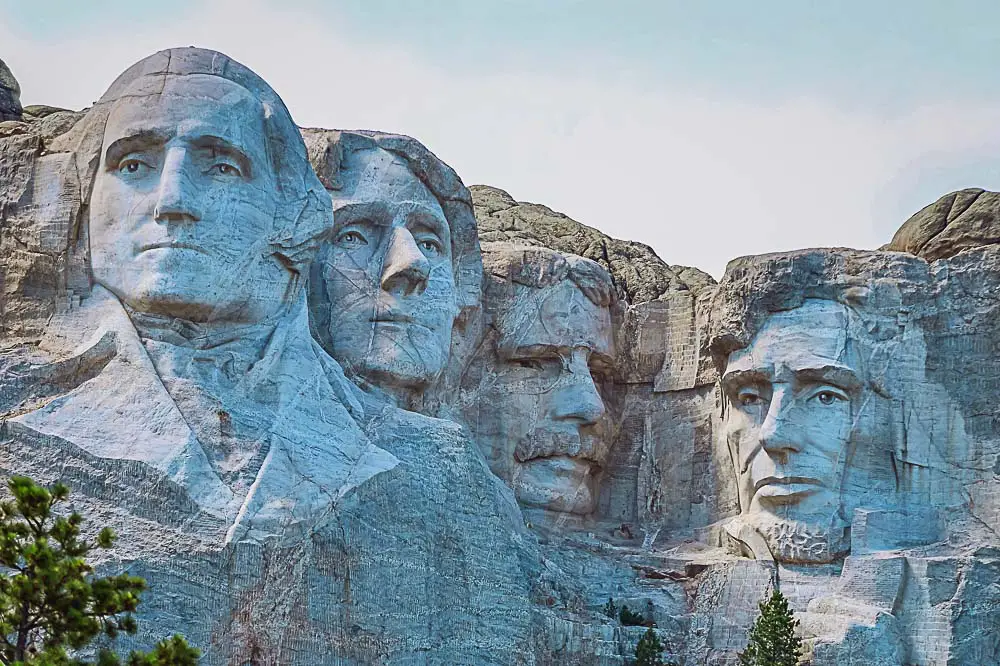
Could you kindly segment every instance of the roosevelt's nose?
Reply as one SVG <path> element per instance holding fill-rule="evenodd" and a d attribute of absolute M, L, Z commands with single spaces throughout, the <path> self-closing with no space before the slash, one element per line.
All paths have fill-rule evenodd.
<path fill-rule="evenodd" d="M 159 222 L 176 221 L 199 221 L 201 217 L 196 191 L 187 167 L 187 155 L 183 148 L 178 147 L 168 150 L 165 155 L 158 186 L 154 218 Z"/>
<path fill-rule="evenodd" d="M 766 415 L 759 431 L 760 444 L 766 451 L 783 453 L 800 451 L 802 445 L 797 441 L 795 424 L 790 411 L 793 398 L 785 389 L 776 387 L 771 397 Z"/>
<path fill-rule="evenodd" d="M 605 414 L 605 405 L 594 382 L 586 359 L 583 354 L 575 353 L 569 363 L 566 371 L 570 374 L 557 389 L 553 398 L 552 414 L 554 419 L 575 422 L 580 426 L 595 425 Z"/>
<path fill-rule="evenodd" d="M 381 275 L 381 286 L 384 291 L 398 295 L 410 295 L 422 293 L 426 286 L 430 270 L 430 263 L 425 255 L 421 252 L 409 230 L 402 227 L 395 227 L 391 232 Z"/>

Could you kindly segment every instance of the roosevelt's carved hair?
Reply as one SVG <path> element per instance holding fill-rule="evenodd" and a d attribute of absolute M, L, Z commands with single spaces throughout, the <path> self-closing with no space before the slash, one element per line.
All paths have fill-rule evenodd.
<path fill-rule="evenodd" d="M 508 290 L 512 284 L 533 288 L 543 288 L 555 285 L 568 279 L 593 303 L 600 307 L 611 307 L 617 297 L 612 279 L 604 268 L 595 262 L 580 256 L 561 252 L 540 246 L 519 246 L 506 243 L 483 243 L 486 302 L 486 310 L 492 310 L 501 304 L 503 298 L 490 298 L 491 293 L 499 294 L 498 290 Z"/>

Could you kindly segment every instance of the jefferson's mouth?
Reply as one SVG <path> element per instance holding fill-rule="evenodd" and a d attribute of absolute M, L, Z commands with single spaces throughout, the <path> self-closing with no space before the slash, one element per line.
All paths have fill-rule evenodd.
<path fill-rule="evenodd" d="M 413 324 L 417 323 L 413 318 L 407 315 L 399 314 L 384 314 L 373 316 L 370 320 L 372 323 L 390 323 Z"/>
<path fill-rule="evenodd" d="M 139 253 L 150 250 L 161 249 L 175 249 L 188 250 L 204 254 L 208 254 L 202 247 L 188 243 L 173 241 L 163 241 L 165 242 L 151 243 L 140 246 L 138 250 Z"/>

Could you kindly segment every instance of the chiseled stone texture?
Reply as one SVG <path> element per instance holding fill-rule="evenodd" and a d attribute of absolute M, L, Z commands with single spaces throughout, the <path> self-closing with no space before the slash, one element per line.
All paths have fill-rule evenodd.
<path fill-rule="evenodd" d="M 970 188 L 948 194 L 922 209 L 909 218 L 900 228 L 889 243 L 881 249 L 908 252 L 930 261 L 951 257 L 965 250 L 1000 243 L 1000 193 L 986 191 L 978 188 Z"/>
<path fill-rule="evenodd" d="M 779 584 L 800 620 L 809 665 L 981 666 L 1000 663 L 1000 405 L 1000 260 L 994 194 L 973 189 L 951 194 L 912 217 L 882 251 L 808 250 L 734 259 L 719 283 L 697 270 L 667 264 L 642 244 L 618 241 L 540 205 L 520 203 L 494 187 L 465 187 L 456 173 L 413 138 L 372 131 L 298 130 L 275 92 L 250 71 L 217 52 L 175 48 L 133 65 L 86 113 L 32 105 L 0 124 L 0 471 L 69 482 L 79 511 L 122 535 L 102 571 L 128 569 L 150 581 L 137 636 L 119 641 L 127 649 L 179 631 L 205 651 L 204 663 L 626 665 L 643 631 L 602 613 L 609 598 L 655 624 L 668 659 L 684 665 L 734 665 L 763 594 Z M 210 134 L 178 133 L 193 116 Z"/>
<path fill-rule="evenodd" d="M 0 469 L 50 482 L 62 478 L 74 489 L 74 504 L 96 525 L 116 528 L 122 544 L 101 562 L 102 571 L 127 569 L 146 577 L 150 590 L 139 614 L 140 634 L 120 641 L 120 647 L 145 646 L 178 630 L 204 651 L 203 663 L 395 664 L 532 663 L 536 632 L 530 603 L 539 558 L 509 489 L 494 476 L 458 424 L 399 408 L 359 389 L 311 336 L 304 276 L 333 226 L 333 203 L 284 104 L 263 80 L 225 55 L 201 49 L 173 49 L 145 58 L 121 75 L 103 97 L 64 135 L 63 112 L 38 108 L 4 138 L 3 236 L 5 301 L 0 387 Z"/>

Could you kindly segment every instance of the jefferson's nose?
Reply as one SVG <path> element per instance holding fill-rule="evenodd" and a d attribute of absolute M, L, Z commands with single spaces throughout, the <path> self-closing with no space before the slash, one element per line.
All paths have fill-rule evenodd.
<path fill-rule="evenodd" d="M 195 188 L 187 169 L 186 151 L 182 148 L 173 148 L 166 152 L 158 186 L 158 195 L 153 217 L 159 222 L 176 221 L 200 221 L 202 212 L 198 208 Z"/>
<path fill-rule="evenodd" d="M 426 285 L 430 270 L 430 263 L 420 250 L 409 230 L 402 227 L 392 228 L 381 275 L 381 286 L 384 291 L 398 295 L 409 295 L 422 293 Z"/>
<path fill-rule="evenodd" d="M 571 376 L 564 379 L 565 383 L 556 390 L 552 414 L 554 419 L 575 422 L 582 427 L 596 424 L 605 413 L 605 406 L 592 377 L 585 355 L 574 352 L 567 370 L 563 370 L 564 373 L 569 372 Z"/>
<path fill-rule="evenodd" d="M 760 445 L 769 452 L 795 452 L 801 450 L 801 446 L 795 434 L 796 430 L 790 410 L 793 397 L 786 393 L 786 389 L 776 387 L 769 403 L 767 413 L 759 431 Z"/>

